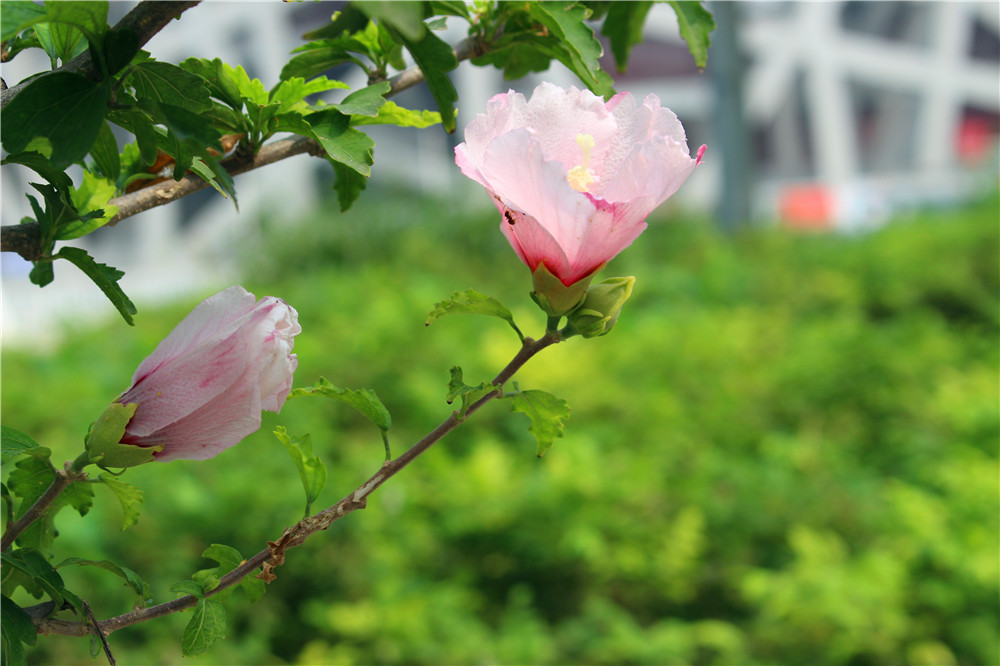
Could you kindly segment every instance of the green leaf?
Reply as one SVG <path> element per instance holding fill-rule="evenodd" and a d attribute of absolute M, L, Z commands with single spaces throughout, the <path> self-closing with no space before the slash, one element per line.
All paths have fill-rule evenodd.
<path fill-rule="evenodd" d="M 37 597 L 42 593 L 48 594 L 54 603 L 56 608 L 61 608 L 65 601 L 75 602 L 79 608 L 79 601 L 76 596 L 66 590 L 63 580 L 59 574 L 39 551 L 31 547 L 26 547 L 6 552 L 2 556 L 3 568 L 12 567 L 26 576 L 28 585 L 25 586 L 28 591 Z"/>
<path fill-rule="evenodd" d="M 109 488 L 119 501 L 123 512 L 123 522 L 122 531 L 137 523 L 139 518 L 139 507 L 143 501 L 143 491 L 135 486 L 121 480 L 110 474 L 103 473 L 98 476 L 98 481 L 102 483 Z"/>
<path fill-rule="evenodd" d="M 625 72 L 632 47 L 643 41 L 643 27 L 647 15 L 654 2 L 647 1 L 611 2 L 604 24 L 601 32 L 609 38 L 612 52 L 619 72 Z"/>
<path fill-rule="evenodd" d="M 83 249 L 72 247 L 63 247 L 52 257 L 65 259 L 77 266 L 84 273 L 102 290 L 129 325 L 134 325 L 133 316 L 136 312 L 136 308 L 121 288 L 118 282 L 124 273 L 110 266 L 98 263 Z"/>
<path fill-rule="evenodd" d="M 423 23 L 424 13 L 423 3 L 419 2 L 387 0 L 379 2 L 361 2 L 354 5 L 372 19 L 383 21 L 399 32 L 406 40 L 419 40 L 425 36 L 426 28 Z"/>
<path fill-rule="evenodd" d="M 94 159 L 98 172 L 113 183 L 117 180 L 121 169 L 119 152 L 117 143 L 109 124 L 105 121 L 101 125 L 98 135 L 89 152 Z"/>
<path fill-rule="evenodd" d="M 210 119 L 199 113 L 191 111 L 183 107 L 156 101 L 151 98 L 144 98 L 139 101 L 139 107 L 150 113 L 153 119 L 165 125 L 174 140 L 191 142 L 191 147 L 203 152 L 207 147 L 217 147 L 222 133 L 214 126 Z"/>
<path fill-rule="evenodd" d="M 18 153 L 25 149 L 31 140 L 37 137 L 45 137 L 52 146 L 51 162 L 56 169 L 64 169 L 70 164 L 81 160 L 96 140 L 102 124 L 107 104 L 107 89 L 103 84 L 94 82 L 79 74 L 67 72 L 54 72 L 40 76 L 32 81 L 3 108 L 0 126 L 0 141 L 9 153 Z"/>
<path fill-rule="evenodd" d="M 304 516 L 310 516 L 313 502 L 317 499 L 326 482 L 327 476 L 326 468 L 320 459 L 313 454 L 311 437 L 309 434 L 293 437 L 288 435 L 284 427 L 279 426 L 273 431 L 275 436 L 282 442 L 295 464 L 300 476 L 306 497 Z"/>
<path fill-rule="evenodd" d="M 341 213 L 347 211 L 360 195 L 360 192 L 367 188 L 368 178 L 355 170 L 337 161 L 330 160 L 334 170 L 335 176 L 334 190 L 336 190 Z"/>
<path fill-rule="evenodd" d="M 150 98 L 158 102 L 182 108 L 195 114 L 207 110 L 211 105 L 209 89 L 202 78 L 170 63 L 154 61 L 147 61 L 135 65 L 128 77 L 128 82 L 134 86 L 137 98 Z"/>
<path fill-rule="evenodd" d="M 221 544 L 212 544 L 202 553 L 203 557 L 215 560 L 219 565 L 215 571 L 219 578 L 244 563 L 245 559 L 235 548 Z M 251 603 L 255 603 L 263 596 L 265 589 L 264 581 L 253 576 L 246 576 L 240 582 L 240 586 L 246 594 Z"/>
<path fill-rule="evenodd" d="M 426 31 L 422 38 L 418 40 L 407 38 L 404 34 L 402 41 L 423 73 L 428 87 L 437 104 L 445 131 L 452 133 L 455 129 L 455 112 L 454 105 L 458 98 L 457 92 L 446 73 L 457 67 L 458 61 L 451 46 L 429 31 Z"/>
<path fill-rule="evenodd" d="M 107 203 L 118 193 L 115 184 L 88 171 L 84 171 L 81 185 L 71 191 L 71 198 L 75 207 L 80 211 L 82 216 L 79 220 L 61 226 L 56 236 L 57 240 L 63 240 L 81 237 L 107 224 L 117 212 L 118 207 Z"/>
<path fill-rule="evenodd" d="M 365 67 L 365 63 L 352 53 L 348 47 L 363 48 L 361 44 L 354 40 L 336 39 L 313 42 L 301 48 L 302 53 L 293 57 L 282 69 L 280 79 L 290 79 L 294 77 L 312 78 L 336 66 L 346 62 L 351 62 L 361 67 Z"/>
<path fill-rule="evenodd" d="M 109 75 L 115 74 L 132 62 L 139 50 L 139 41 L 134 31 L 128 28 L 123 28 L 109 31 L 104 37 L 102 47 Z"/>
<path fill-rule="evenodd" d="M 717 27 L 712 14 L 699 2 L 688 1 L 668 0 L 668 4 L 672 6 L 678 18 L 681 37 L 685 40 L 698 68 L 703 69 L 707 63 L 707 54 L 710 43 L 710 33 Z"/>
<path fill-rule="evenodd" d="M 72 25 L 64 23 L 44 22 L 35 25 L 34 30 L 40 45 L 49 57 L 54 68 L 58 59 L 64 64 L 87 49 L 88 42 L 82 32 Z"/>
<path fill-rule="evenodd" d="M 552 445 L 555 439 L 563 436 L 565 421 L 569 418 L 570 408 L 567 402 L 546 392 L 537 390 L 528 390 L 516 393 L 510 397 L 513 411 L 527 415 L 531 423 L 529 430 L 535 437 L 537 444 L 537 456 L 542 457 Z"/>
<path fill-rule="evenodd" d="M 433 0 L 428 3 L 429 7 L 428 14 L 432 16 L 437 16 L 441 15 L 462 17 L 468 20 L 472 19 L 467 3 L 462 0 Z"/>
<path fill-rule="evenodd" d="M 100 1 L 76 1 L 48 2 L 45 6 L 49 20 L 73 25 L 80 29 L 89 38 L 100 38 L 108 29 L 107 20 L 109 4 L 106 0 Z"/>
<path fill-rule="evenodd" d="M 56 501 L 72 507 L 82 516 L 86 515 L 93 506 L 93 494 L 92 485 L 88 483 L 78 482 L 74 482 L 67 487 L 60 495 Z"/>
<path fill-rule="evenodd" d="M 360 89 L 352 93 L 339 103 L 333 106 L 343 113 L 349 115 L 357 115 L 371 117 L 376 117 L 380 108 L 387 102 L 383 96 L 391 91 L 391 85 L 387 80 Z"/>
<path fill-rule="evenodd" d="M 313 137 L 318 141 L 330 159 L 349 167 L 364 176 L 369 176 L 373 158 L 374 141 L 365 133 L 350 127 L 350 117 L 334 109 L 329 109 L 311 114 L 305 119 L 310 124 Z"/>
<path fill-rule="evenodd" d="M 363 116 L 352 116 L 351 125 L 362 125 L 385 124 L 403 127 L 411 127 L 421 129 L 442 123 L 440 113 L 427 110 L 412 110 L 400 106 L 388 99 L 378 110 L 378 114 L 374 118 Z"/>
<path fill-rule="evenodd" d="M 385 431 L 389 430 L 391 426 L 391 415 L 372 389 L 347 389 L 334 386 L 322 376 L 316 385 L 310 387 L 293 389 L 288 397 L 295 397 L 307 395 L 321 395 L 333 398 L 354 407 L 376 425 L 380 430 Z"/>
<path fill-rule="evenodd" d="M 270 92 L 270 104 L 280 104 L 275 113 L 280 114 L 288 112 L 294 109 L 303 111 L 307 110 L 303 102 L 306 97 L 329 90 L 350 88 L 349 85 L 340 81 L 328 79 L 324 76 L 315 78 L 308 82 L 304 78 L 298 77 L 289 78 L 278 83 Z"/>
<path fill-rule="evenodd" d="M 29 0 L 4 0 L 0 5 L 0 40 L 6 42 L 26 28 L 32 25 L 45 20 L 47 16 L 46 8 Z"/>
<path fill-rule="evenodd" d="M 189 58 L 179 64 L 182 69 L 200 77 L 207 86 L 211 96 L 223 102 L 236 111 L 242 111 L 243 105 L 240 90 L 234 79 L 235 71 L 230 67 L 217 58 L 213 60 Z"/>
<path fill-rule="evenodd" d="M 608 96 L 614 92 L 611 77 L 601 69 L 599 59 L 603 53 L 603 48 L 595 36 L 593 30 L 584 22 L 590 15 L 589 9 L 574 2 L 553 2 L 531 2 L 528 6 L 529 14 L 547 28 L 552 38 L 539 42 L 537 46 L 545 52 L 556 58 L 574 72 L 588 88 L 597 94 Z"/>
<path fill-rule="evenodd" d="M 10 492 L 22 499 L 15 513 L 16 518 L 22 517 L 50 486 L 55 479 L 55 470 L 46 456 L 29 456 L 18 459 L 6 482 Z M 25 547 L 30 547 L 49 552 L 54 538 L 54 517 L 60 506 L 54 504 L 43 516 L 36 520 L 18 536 L 16 543 Z"/>
<path fill-rule="evenodd" d="M 27 666 L 26 654 L 22 644 L 35 645 L 37 641 L 37 632 L 30 616 L 18 605 L 4 594 L 0 598 L 0 642 L 2 646 L 3 666 Z"/>
<path fill-rule="evenodd" d="M 363 29 L 369 21 L 368 16 L 360 10 L 356 4 L 349 4 L 340 11 L 334 12 L 331 22 L 322 27 L 305 34 L 304 38 L 310 40 L 318 40 L 330 38 L 337 38 L 343 34 L 357 31 Z"/>
<path fill-rule="evenodd" d="M 448 314 L 478 314 L 496 317 L 504 320 L 511 326 L 523 343 L 524 336 L 516 325 L 511 312 L 495 298 L 481 294 L 474 290 L 470 289 L 463 292 L 455 292 L 451 297 L 438 302 L 430 312 L 424 326 L 429 326 L 435 321 Z"/>
<path fill-rule="evenodd" d="M 458 396 L 463 400 L 459 412 L 459 418 L 464 418 L 470 406 L 487 395 L 496 391 L 497 387 L 490 382 L 483 382 L 477 386 L 470 386 L 464 383 L 463 372 L 459 366 L 453 366 L 450 370 L 450 378 L 446 400 L 450 405 Z"/>
<path fill-rule="evenodd" d="M 109 560 L 94 561 L 78 557 L 70 557 L 56 565 L 57 569 L 66 566 L 92 566 L 106 570 L 123 579 L 125 583 L 137 596 L 138 606 L 145 606 L 152 598 L 149 584 L 132 570 L 121 566 Z"/>
<path fill-rule="evenodd" d="M 58 190 L 69 191 L 72 187 L 72 180 L 63 170 L 55 168 L 47 157 L 38 152 L 30 151 L 9 155 L 3 159 L 2 164 L 16 163 L 30 168 L 54 185 Z"/>
<path fill-rule="evenodd" d="M 173 584 L 170 586 L 170 590 L 180 595 L 191 595 L 201 599 L 203 598 L 205 590 L 203 585 L 193 580 L 184 580 Z"/>
<path fill-rule="evenodd" d="M 30 436 L 16 429 L 0 424 L 0 467 L 4 467 L 21 455 L 29 455 L 41 458 L 49 458 L 50 450 L 41 446 Z"/>
<path fill-rule="evenodd" d="M 220 603 L 212 599 L 199 598 L 191 619 L 185 629 L 182 636 L 182 655 L 187 656 L 195 656 L 205 653 L 216 640 L 225 636 L 226 626 L 226 614 L 224 606 Z"/>

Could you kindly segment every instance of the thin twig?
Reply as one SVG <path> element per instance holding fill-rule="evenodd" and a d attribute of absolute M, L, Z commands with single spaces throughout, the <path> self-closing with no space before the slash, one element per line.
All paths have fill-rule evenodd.
<path fill-rule="evenodd" d="M 9 524 L 0 541 L 0 551 L 4 552 L 8 550 L 20 534 L 36 520 L 43 516 L 57 497 L 72 483 L 83 478 L 84 474 L 71 469 L 69 462 L 63 470 L 55 469 L 55 477 L 51 484 L 23 515 L 14 522 Z"/>
<path fill-rule="evenodd" d="M 179 181 L 173 181 L 157 186 L 152 186 L 109 200 L 108 205 L 118 206 L 118 211 L 108 224 L 113 225 L 127 218 L 155 207 L 170 203 L 209 186 L 208 182 L 193 174 L 188 174 Z M 264 146 L 251 161 L 235 157 L 226 160 L 221 164 L 232 177 L 290 157 L 304 153 L 320 156 L 325 153 L 315 140 L 300 136 L 274 142 Z M 41 258 L 40 229 L 37 221 L 18 225 L 7 225 L 0 227 L 0 252 L 15 252 L 27 260 L 35 261 Z M 385 96 L 390 97 L 423 81 L 425 76 L 418 67 L 414 66 L 390 78 L 390 90 Z M 481 54 L 482 49 L 478 42 L 467 37 L 453 47 L 458 60 L 462 61 Z"/>
<path fill-rule="evenodd" d="M 263 572 L 257 576 L 268 582 L 276 578 L 272 570 L 284 562 L 285 551 L 304 542 L 311 535 L 327 528 L 336 520 L 358 509 L 364 508 L 371 493 L 459 425 L 471 414 L 502 394 L 502 386 L 529 360 L 543 349 L 561 341 L 560 335 L 554 331 L 549 331 L 537 341 L 526 337 L 519 351 L 492 382 L 498 388 L 471 405 L 462 419 L 455 411 L 437 427 L 397 458 L 384 464 L 375 474 L 334 505 L 287 528 L 277 540 L 268 542 L 268 546 L 222 577 L 217 587 L 204 596 L 212 596 L 236 584 L 259 567 L 263 566 Z M 121 628 L 180 611 L 195 605 L 198 600 L 192 595 L 185 596 L 147 608 L 139 609 L 99 622 L 95 626 L 108 635 Z M 36 606 L 24 609 L 34 618 L 36 630 L 39 634 L 55 634 L 77 636 L 85 636 L 93 632 L 89 623 L 39 617 Z"/>

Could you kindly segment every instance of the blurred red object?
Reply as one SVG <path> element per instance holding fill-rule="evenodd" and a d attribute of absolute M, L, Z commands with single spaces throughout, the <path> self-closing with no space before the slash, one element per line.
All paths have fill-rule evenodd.
<path fill-rule="evenodd" d="M 805 184 L 786 187 L 779 196 L 779 216 L 784 226 L 791 229 L 813 231 L 824 231 L 832 229 L 834 225 L 834 197 L 827 187 L 819 184 Z"/>

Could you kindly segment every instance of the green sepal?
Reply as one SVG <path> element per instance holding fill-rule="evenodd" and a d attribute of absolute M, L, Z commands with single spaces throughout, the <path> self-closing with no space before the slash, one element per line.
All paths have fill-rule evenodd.
<path fill-rule="evenodd" d="M 85 444 L 90 464 L 96 464 L 102 468 L 128 468 L 154 461 L 154 454 L 162 450 L 163 446 L 143 447 L 120 443 L 126 428 L 138 407 L 138 403 L 125 404 L 113 402 L 102 414 L 91 428 L 85 440 Z"/>
<path fill-rule="evenodd" d="M 579 306 L 585 297 L 587 289 L 593 276 L 605 267 L 603 263 L 587 276 L 567 286 L 557 277 L 550 272 L 542 261 L 533 272 L 532 277 L 534 289 L 531 296 L 538 306 L 549 316 L 558 317 L 564 315 Z"/>

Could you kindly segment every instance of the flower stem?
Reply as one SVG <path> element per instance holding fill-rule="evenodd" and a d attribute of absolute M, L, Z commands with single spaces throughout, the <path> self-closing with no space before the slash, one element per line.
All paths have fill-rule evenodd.
<path fill-rule="evenodd" d="M 274 568 L 283 563 L 286 549 L 303 543 L 311 534 L 328 528 L 332 522 L 354 511 L 365 507 L 367 498 L 373 491 L 464 421 L 455 411 L 443 422 L 396 459 L 386 461 L 374 475 L 334 505 L 312 516 L 308 516 L 292 527 L 285 530 L 281 537 L 222 577 L 217 587 L 206 593 L 206 597 L 214 595 L 236 584 L 263 565 L 263 572 L 257 576 L 268 582 L 276 577 L 273 573 Z M 138 609 L 97 623 L 72 622 L 44 617 L 42 605 L 25 609 L 34 619 L 38 634 L 52 634 L 85 636 L 99 629 L 106 635 L 124 627 L 190 608 L 198 601 L 192 594 L 150 607 Z M 498 388 L 477 401 L 467 409 L 465 416 L 474 413 L 489 401 L 502 395 L 502 387 L 526 362 L 543 349 L 563 340 L 556 330 L 547 330 L 544 336 L 537 340 L 525 338 L 519 351 L 492 382 Z"/>

